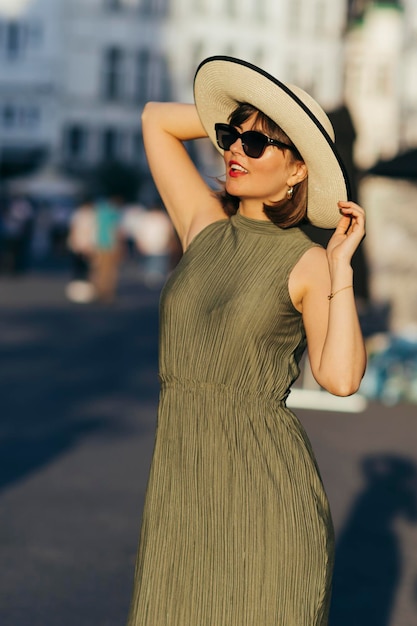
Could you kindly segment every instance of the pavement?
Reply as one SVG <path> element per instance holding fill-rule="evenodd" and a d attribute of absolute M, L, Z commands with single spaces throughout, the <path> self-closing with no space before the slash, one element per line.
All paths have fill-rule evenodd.
<path fill-rule="evenodd" d="M 66 271 L 33 272 L 18 278 L 0 277 L 0 555 L 0 626 L 124 626 L 128 612 L 142 508 L 153 446 L 158 395 L 157 367 L 158 291 L 143 287 L 134 268 L 123 268 L 117 301 L 110 305 L 70 303 L 65 297 Z M 417 406 L 403 404 L 390 407 L 370 402 L 362 412 L 296 409 L 311 439 L 332 507 L 337 541 L 337 551 L 331 626 L 417 626 Z"/>

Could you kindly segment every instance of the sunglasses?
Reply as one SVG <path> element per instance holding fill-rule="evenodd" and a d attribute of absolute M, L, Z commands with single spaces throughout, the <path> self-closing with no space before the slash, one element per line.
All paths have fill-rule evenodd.
<path fill-rule="evenodd" d="M 294 146 L 287 144 L 271 138 L 260 132 L 251 130 L 241 133 L 234 127 L 228 124 L 220 123 L 215 124 L 216 139 L 218 146 L 224 150 L 230 150 L 230 147 L 239 139 L 241 140 L 243 149 L 246 155 L 251 158 L 260 158 L 269 144 L 284 149 L 295 150 Z"/>

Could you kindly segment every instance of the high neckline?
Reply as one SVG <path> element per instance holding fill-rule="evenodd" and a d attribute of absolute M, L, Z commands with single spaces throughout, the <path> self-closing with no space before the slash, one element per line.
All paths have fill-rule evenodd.
<path fill-rule="evenodd" d="M 261 220 L 247 217 L 243 215 L 239 211 L 231 217 L 233 224 L 238 228 L 257 233 L 262 233 L 271 235 L 275 235 L 284 232 L 281 228 L 268 219 L 266 220 Z"/>

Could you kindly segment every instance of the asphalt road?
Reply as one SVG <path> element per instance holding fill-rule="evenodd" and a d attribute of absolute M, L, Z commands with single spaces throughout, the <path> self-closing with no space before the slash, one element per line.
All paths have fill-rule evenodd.
<path fill-rule="evenodd" d="M 112 306 L 76 305 L 65 300 L 65 272 L 34 274 L 17 279 L 0 278 L 0 486 L 0 626 L 124 626 L 127 617 L 142 507 L 153 444 L 158 393 L 157 366 L 158 292 L 143 288 L 131 267 L 123 273 L 118 299 Z M 337 540 L 337 554 L 331 626 L 417 626 L 417 407 L 408 405 L 386 407 L 373 403 L 362 413 L 299 410 L 298 414 L 312 440 L 333 511 Z"/>

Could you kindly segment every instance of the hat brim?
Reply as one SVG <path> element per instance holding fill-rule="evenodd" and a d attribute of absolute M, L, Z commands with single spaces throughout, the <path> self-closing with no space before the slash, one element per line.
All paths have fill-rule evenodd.
<path fill-rule="evenodd" d="M 239 103 L 249 103 L 266 115 L 282 128 L 294 144 L 306 163 L 308 171 L 308 200 L 307 217 L 313 225 L 328 229 L 335 228 L 341 216 L 336 202 L 350 199 L 350 188 L 347 173 L 335 146 L 333 129 L 327 116 L 315 100 L 298 87 L 286 85 L 261 69 L 245 61 L 226 56 L 213 56 L 203 61 L 198 67 L 194 80 L 194 96 L 196 107 L 202 123 L 211 141 L 222 154 L 223 152 L 217 145 L 214 126 L 216 122 L 227 123 L 231 114 Z"/>

